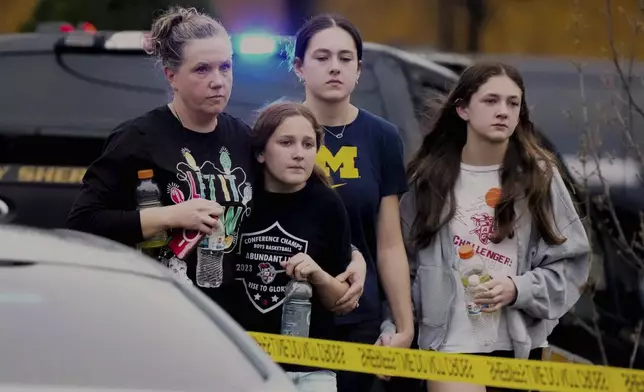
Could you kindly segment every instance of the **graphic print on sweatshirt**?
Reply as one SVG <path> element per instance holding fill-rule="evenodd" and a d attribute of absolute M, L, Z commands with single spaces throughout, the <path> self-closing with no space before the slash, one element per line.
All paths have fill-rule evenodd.
<path fill-rule="evenodd" d="M 250 208 L 249 203 L 252 198 L 252 188 L 245 171 L 240 167 L 234 167 L 228 150 L 223 146 L 219 152 L 219 167 L 213 162 L 206 160 L 200 166 L 187 148 L 180 150 L 184 160 L 176 165 L 177 179 L 189 188 L 190 194 L 186 196 L 177 183 L 168 183 L 167 191 L 173 203 L 178 204 L 188 200 L 202 198 L 218 202 L 224 210 L 223 215 L 225 234 L 225 253 L 229 253 L 234 249 L 238 239 L 240 224 L 244 217 L 250 215 Z M 183 229 L 184 241 L 193 242 L 198 232 Z"/>
<path fill-rule="evenodd" d="M 485 262 L 486 266 L 490 271 L 505 272 L 512 271 L 516 266 L 516 244 L 514 239 L 506 239 L 499 244 L 494 244 L 491 239 L 496 227 L 494 215 L 494 209 L 501 198 L 501 190 L 495 186 L 490 188 L 482 194 L 478 192 L 461 192 L 458 196 L 459 203 L 452 226 L 454 235 L 453 242 L 456 248 L 466 244 L 472 245 L 475 252 L 481 256 Z"/>
<path fill-rule="evenodd" d="M 491 240 L 496 228 L 494 210 L 501 198 L 501 191 L 499 181 L 498 167 L 472 167 L 463 165 L 454 189 L 457 206 L 457 210 L 454 217 L 450 222 L 450 231 L 455 249 L 466 244 L 471 245 L 493 279 L 516 275 L 517 270 L 518 246 L 516 237 L 506 238 L 497 245 Z M 440 351 L 459 353 L 485 353 L 497 350 L 512 350 L 513 346 L 508 330 L 504 312 L 495 312 L 493 316 L 495 321 L 485 327 L 494 341 L 491 345 L 484 345 L 476 339 L 472 339 L 473 333 L 472 321 L 468 315 L 465 297 L 466 290 L 462 283 L 457 264 L 453 272 L 455 281 L 461 289 L 457 291 L 455 299 L 450 310 L 449 327 Z M 461 261 L 457 255 L 456 264 Z"/>
<path fill-rule="evenodd" d="M 280 263 L 299 253 L 307 253 L 308 247 L 308 242 L 289 233 L 276 221 L 269 227 L 263 230 L 251 233 L 245 233 L 241 235 L 239 252 L 240 256 L 235 266 L 235 275 L 237 280 L 241 280 L 249 300 L 260 313 L 265 314 L 281 306 L 285 297 L 285 288 L 291 278 L 285 272 Z"/>

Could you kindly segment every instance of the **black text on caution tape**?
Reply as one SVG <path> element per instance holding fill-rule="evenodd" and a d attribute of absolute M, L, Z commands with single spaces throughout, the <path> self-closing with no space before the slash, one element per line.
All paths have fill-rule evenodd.
<path fill-rule="evenodd" d="M 405 352 L 395 351 L 375 347 L 373 348 L 358 348 L 360 355 L 362 367 L 373 370 L 382 371 L 380 374 L 386 375 L 393 371 L 397 374 L 412 375 L 431 375 L 448 376 L 455 379 L 468 380 L 474 378 L 472 364 L 469 359 L 461 357 L 441 357 L 430 355 L 418 350 Z"/>
<path fill-rule="evenodd" d="M 631 392 L 644 392 L 644 375 L 636 374 L 622 373 L 621 375 L 623 380 L 626 391 Z"/>
<path fill-rule="evenodd" d="M 332 343 L 328 343 L 312 340 L 290 340 L 261 336 L 256 336 L 255 339 L 262 348 L 266 352 L 273 357 L 288 359 L 296 363 L 306 361 L 330 365 L 346 365 L 345 351 L 341 345 Z"/>
<path fill-rule="evenodd" d="M 540 364 L 512 363 L 506 360 L 488 360 L 487 363 L 492 381 L 510 382 L 530 386 L 535 386 L 550 387 L 554 388 L 563 387 L 570 389 L 577 389 L 581 391 L 610 391 L 609 382 L 605 373 L 600 369 L 595 370 L 591 368 L 573 368 L 557 366 L 545 362 Z"/>

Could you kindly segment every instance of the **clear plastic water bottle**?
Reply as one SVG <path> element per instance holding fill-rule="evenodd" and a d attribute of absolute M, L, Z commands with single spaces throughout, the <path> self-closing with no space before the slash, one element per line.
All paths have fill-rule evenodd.
<path fill-rule="evenodd" d="M 488 345 L 496 341 L 498 332 L 495 314 L 486 313 L 481 310 L 485 307 L 475 303 L 475 297 L 479 292 L 488 290 L 481 285 L 479 276 L 475 274 L 468 276 L 468 282 L 465 299 L 468 317 L 471 323 L 473 333 L 476 340 L 483 345 Z"/>
<path fill-rule="evenodd" d="M 223 282 L 223 261 L 225 246 L 225 230 L 221 220 L 212 233 L 204 237 L 203 241 L 199 245 L 197 251 L 197 265 L 196 276 L 197 286 L 205 288 L 216 288 L 221 286 Z"/>
<path fill-rule="evenodd" d="M 189 285 L 193 285 L 193 282 L 188 278 L 187 273 L 187 266 L 186 262 L 180 259 L 175 255 L 171 255 L 169 258 L 164 260 L 164 264 L 169 268 L 171 272 L 177 276 L 182 282 Z"/>
<path fill-rule="evenodd" d="M 304 281 L 291 280 L 285 288 L 285 299 L 283 305 L 282 311 L 281 334 L 284 335 L 304 337 L 309 337 L 311 310 L 311 304 L 310 299 L 312 296 L 312 287 L 308 282 Z"/>
<path fill-rule="evenodd" d="M 154 173 L 151 169 L 138 171 L 139 184 L 136 189 L 136 198 L 139 211 L 148 208 L 161 207 L 161 193 L 159 187 L 153 179 Z M 156 258 L 161 248 L 165 246 L 168 241 L 168 237 L 166 231 L 161 231 L 149 239 L 137 244 L 137 249 L 150 256 Z"/>
<path fill-rule="evenodd" d="M 492 279 L 483 261 L 478 254 L 475 253 L 473 247 L 468 244 L 459 247 L 458 252 L 459 258 L 458 265 L 458 269 L 461 281 L 465 289 L 467 289 L 469 284 L 469 277 L 475 275 L 478 277 L 480 283 L 485 283 Z"/>

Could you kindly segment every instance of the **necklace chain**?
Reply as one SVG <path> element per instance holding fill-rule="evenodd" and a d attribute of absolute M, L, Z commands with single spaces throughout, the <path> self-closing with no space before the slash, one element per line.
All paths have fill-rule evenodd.
<path fill-rule="evenodd" d="M 181 124 L 183 127 L 183 123 L 176 109 L 173 104 L 170 104 L 170 107 L 171 111 L 173 114 Z"/>
<path fill-rule="evenodd" d="M 343 138 L 345 130 L 346 130 L 348 124 L 350 123 L 345 123 L 343 126 L 341 131 L 337 134 L 334 133 L 329 130 L 326 126 L 322 125 L 322 128 L 328 133 L 333 136 L 337 139 L 339 139 Z"/>
<path fill-rule="evenodd" d="M 336 134 L 330 131 L 326 126 L 322 126 L 326 132 L 327 132 L 333 136 L 338 139 L 341 139 L 347 126 L 347 124 L 345 124 L 340 132 L 341 133 Z"/>

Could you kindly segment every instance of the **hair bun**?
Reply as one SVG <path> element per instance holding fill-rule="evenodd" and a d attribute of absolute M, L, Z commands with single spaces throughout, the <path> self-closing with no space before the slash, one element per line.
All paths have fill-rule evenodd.
<path fill-rule="evenodd" d="M 159 58 L 165 67 L 177 67 L 181 62 L 181 49 L 186 42 L 192 39 L 207 38 L 219 35 L 227 35 L 225 28 L 219 23 L 206 14 L 202 14 L 195 8 L 186 8 L 179 6 L 173 6 L 158 16 L 154 21 L 150 29 L 149 38 L 144 41 L 143 46 L 147 53 L 155 56 Z"/>

